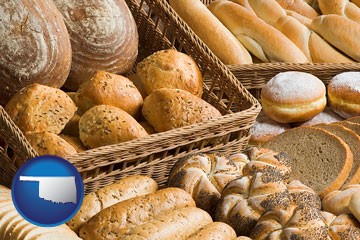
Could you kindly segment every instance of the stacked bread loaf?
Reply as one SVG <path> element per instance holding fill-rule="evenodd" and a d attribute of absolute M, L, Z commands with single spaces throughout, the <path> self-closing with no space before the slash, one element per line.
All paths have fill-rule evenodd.
<path fill-rule="evenodd" d="M 291 159 L 285 153 L 278 153 L 265 149 L 251 148 L 244 153 L 236 154 L 228 158 L 214 155 L 199 155 L 177 162 L 169 176 L 169 185 L 181 187 L 193 196 L 196 204 L 211 213 L 217 221 L 224 222 L 232 226 L 238 235 L 245 235 L 255 240 L 260 239 L 277 239 L 281 240 L 302 239 L 356 239 L 360 237 L 360 225 L 357 219 L 359 212 L 360 195 L 355 193 L 359 186 L 354 184 L 324 197 L 323 205 L 316 191 L 297 180 L 291 180 Z M 342 209 L 335 211 L 326 206 Z M 207 169 L 214 169 L 214 171 L 206 174 Z M 214 189 L 220 193 L 220 199 L 215 193 Z M 222 176 L 221 169 L 225 170 Z"/>
<path fill-rule="evenodd" d="M 295 63 L 320 62 L 339 62 L 348 63 L 360 60 L 359 56 L 360 52 L 360 9 L 356 4 L 346 0 L 316 1 L 308 2 L 300 0 L 287 1 L 281 0 L 218 0 L 210 1 L 170 0 L 170 4 L 180 16 L 192 29 L 225 64 L 242 64 L 251 62 L 248 57 L 250 52 L 254 62 L 291 62 Z M 220 47 L 226 45 L 226 51 L 222 51 Z M 239 42 L 234 43 L 234 37 Z M 239 57 L 235 59 L 234 55 Z"/>

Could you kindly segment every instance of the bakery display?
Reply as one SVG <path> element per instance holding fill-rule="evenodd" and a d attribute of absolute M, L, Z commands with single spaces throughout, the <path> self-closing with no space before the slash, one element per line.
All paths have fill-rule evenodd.
<path fill-rule="evenodd" d="M 135 118 L 140 113 L 143 102 L 143 99 L 140 93 L 135 86 L 132 81 L 120 75 L 114 74 L 107 72 L 97 70 L 91 77 L 89 81 L 84 81 L 80 86 L 77 92 L 75 97 L 78 108 L 79 114 L 83 114 L 84 113 L 91 108 L 97 105 L 107 105 L 117 107 L 123 110 Z"/>
<path fill-rule="evenodd" d="M 266 83 L 261 92 L 261 102 L 263 107 L 263 111 L 272 119 L 278 122 L 285 123 L 304 121 L 308 120 L 315 116 L 324 110 L 326 105 L 326 88 L 323 82 L 319 79 L 311 74 L 300 72 L 291 71 L 287 72 L 279 73 Z"/>
<path fill-rule="evenodd" d="M 142 113 L 145 118 L 155 130 L 157 132 L 162 132 L 189 125 L 217 118 L 221 116 L 221 113 L 214 107 L 205 101 L 184 90 L 178 89 L 163 88 L 155 91 L 144 100 L 144 105 L 142 109 Z"/>
<path fill-rule="evenodd" d="M 360 72 L 345 72 L 335 76 L 329 83 L 328 87 L 327 87 L 329 103 L 334 112 L 345 118 L 353 117 L 360 115 Z"/>
<path fill-rule="evenodd" d="M 139 63 L 136 68 L 136 73 L 145 89 L 147 95 L 149 95 L 156 90 L 162 88 L 168 88 L 181 89 L 189 92 L 196 96 L 201 97 L 203 90 L 203 80 L 202 75 L 195 61 L 189 56 L 175 50 L 170 49 L 156 52 Z"/>
<path fill-rule="evenodd" d="M 43 84 L 52 87 L 60 88 L 65 82 L 68 76 L 70 69 L 72 54 L 69 37 L 67 30 L 61 15 L 52 1 L 45 1 L 36 0 L 32 1 L 22 0 L 15 0 L 13 1 L 1 1 L 0 6 L 2 10 L 0 14 L 1 18 L 0 27 L 1 31 L 0 52 L 0 80 L 1 84 L 0 93 L 0 104 L 6 104 L 13 95 L 23 88 L 31 84 L 36 83 Z"/>
<path fill-rule="evenodd" d="M 84 145 L 89 148 L 94 148 L 123 142 L 146 136 L 148 135 L 144 128 L 131 116 L 126 112 L 116 107 L 105 105 L 98 105 L 91 108 L 82 115 L 79 122 L 80 138 Z"/>
<path fill-rule="evenodd" d="M 61 13 L 69 33 L 73 54 L 70 74 L 65 86 L 72 90 L 77 90 L 80 84 L 85 81 L 93 74 L 95 70 L 103 70 L 114 73 L 124 73 L 130 70 L 134 64 L 138 53 L 138 35 L 136 23 L 125 1 L 124 0 L 108 1 L 110 0 L 102 1 L 97 0 L 92 2 L 82 1 L 54 0 L 55 5 Z"/>

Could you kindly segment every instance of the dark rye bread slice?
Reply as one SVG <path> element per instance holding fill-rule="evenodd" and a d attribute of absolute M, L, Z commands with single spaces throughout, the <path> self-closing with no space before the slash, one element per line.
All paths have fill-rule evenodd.
<path fill-rule="evenodd" d="M 360 124 L 360 116 L 355 116 L 357 117 L 353 117 L 346 120 L 346 121 Z"/>
<path fill-rule="evenodd" d="M 290 157 L 290 164 L 292 169 L 291 180 L 299 180 L 319 194 L 321 198 L 331 191 L 338 190 L 344 183 L 348 177 L 352 167 L 353 157 L 352 153 L 348 145 L 338 137 L 322 129 L 310 127 L 298 127 L 286 131 L 282 133 L 266 143 L 263 147 L 276 151 L 287 153 Z"/>
<path fill-rule="evenodd" d="M 319 124 L 314 126 L 314 127 L 323 129 L 330 132 L 334 134 L 343 140 L 349 146 L 351 151 L 352 151 L 353 157 L 353 161 L 352 168 L 350 172 L 349 176 L 344 185 L 347 184 L 356 184 L 360 183 L 360 136 L 355 133 L 351 130 L 350 129 L 340 125 L 334 124 Z"/>
<path fill-rule="evenodd" d="M 358 135 L 360 136 L 360 124 L 352 122 L 350 122 L 346 120 L 347 121 L 343 121 L 332 123 L 330 124 L 336 124 L 341 125 L 348 128 L 353 131 Z"/>

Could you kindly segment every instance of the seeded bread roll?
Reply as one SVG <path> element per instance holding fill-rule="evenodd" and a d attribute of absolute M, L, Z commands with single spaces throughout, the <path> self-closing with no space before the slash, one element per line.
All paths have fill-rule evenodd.
<path fill-rule="evenodd" d="M 99 105 L 90 109 L 81 117 L 79 122 L 80 130 L 80 138 L 83 143 L 86 147 L 93 148 L 119 143 L 131 140 L 138 138 L 147 136 L 148 135 L 144 128 L 132 117 L 124 111 L 116 107 L 104 105 Z"/>
<path fill-rule="evenodd" d="M 290 163 L 292 171 L 291 175 L 291 179 L 299 180 L 311 188 L 322 197 L 331 191 L 339 189 L 344 183 L 348 177 L 352 167 L 353 157 L 352 153 L 349 147 L 343 140 L 327 131 L 321 129 L 310 127 L 299 127 L 288 130 L 269 141 L 263 147 L 277 151 L 282 151 L 288 154 L 291 160 Z"/>
<path fill-rule="evenodd" d="M 13 96 L 6 106 L 5 109 L 17 126 L 24 132 L 49 132 L 59 134 L 66 124 L 72 118 L 76 111 L 76 106 L 69 96 L 64 92 L 58 89 L 38 84 L 33 84 L 24 88 L 19 92 Z"/>
<path fill-rule="evenodd" d="M 264 111 L 268 117 L 278 122 L 285 123 L 304 121 L 308 120 L 320 113 L 326 108 L 326 88 L 323 82 L 316 77 L 308 73 L 292 71 L 287 72 L 279 73 L 266 83 L 261 92 L 261 101 Z"/>
<path fill-rule="evenodd" d="M 191 195 L 195 201 L 198 207 L 211 213 L 216 205 L 221 196 L 221 192 L 227 183 L 236 178 L 241 176 L 241 173 L 237 166 L 229 159 L 225 157 L 216 155 L 208 155 L 200 154 L 191 157 L 183 159 L 177 162 L 172 169 L 169 176 L 168 185 L 172 187 L 178 187 L 183 189 Z"/>
<path fill-rule="evenodd" d="M 62 157 L 66 157 L 77 153 L 76 149 L 64 139 L 57 135 L 53 133 L 49 132 L 26 132 L 25 135 L 30 144 L 39 155 L 54 155 Z M 20 166 L 22 162 L 18 162 L 18 166 Z"/>
<path fill-rule="evenodd" d="M 327 88 L 328 90 L 328 94 L 329 104 L 333 111 L 345 118 L 353 117 L 360 115 L 360 72 L 345 72 L 335 76 L 329 83 Z"/>
<path fill-rule="evenodd" d="M 360 225 L 354 217 L 350 214 L 342 214 L 338 216 L 336 216 L 330 213 L 322 211 L 321 213 L 328 227 L 328 232 L 331 237 L 331 239 L 352 239 L 360 239 Z"/>
<path fill-rule="evenodd" d="M 287 186 L 288 189 L 294 204 L 300 207 L 309 206 L 316 208 L 320 210 L 321 208 L 321 200 L 320 198 L 314 190 L 297 180 L 292 180 Z"/>
<path fill-rule="evenodd" d="M 218 221 L 224 222 L 232 226 L 238 235 L 248 235 L 259 219 L 264 212 L 269 211 L 276 207 L 286 209 L 291 203 L 291 198 L 288 192 L 286 185 L 283 181 L 276 179 L 276 175 L 269 176 L 268 174 L 258 173 L 255 175 L 250 177 L 246 176 L 232 181 L 225 187 L 222 193 L 222 197 L 216 209 L 215 220 Z"/>
<path fill-rule="evenodd" d="M 179 89 L 162 88 L 155 91 L 145 99 L 142 113 L 145 118 L 154 128 L 156 132 L 162 132 L 182 127 L 212 119 L 220 117 L 221 113 L 214 107 L 200 98 L 197 97 L 186 91 Z"/>
<path fill-rule="evenodd" d="M 214 222 L 207 225 L 200 229 L 194 234 L 190 236 L 187 240 L 227 240 L 234 239 L 236 238 L 236 234 L 234 230 L 228 225 L 224 223 L 220 222 Z"/>
<path fill-rule="evenodd" d="M 147 95 L 149 95 L 156 90 L 162 88 L 170 88 L 181 89 L 189 92 L 196 96 L 201 97 L 203 90 L 203 80 L 202 75 L 195 61 L 190 56 L 172 49 L 156 52 L 143 60 L 137 65 L 136 71 L 139 78 L 146 91 Z"/>
<path fill-rule="evenodd" d="M 80 230 L 80 237 L 86 240 L 90 240 L 117 239 L 124 234 L 129 232 L 137 226 L 145 223 L 163 213 L 167 211 L 188 207 L 195 207 L 195 202 L 188 193 L 181 189 L 177 188 L 165 188 L 154 193 L 129 199 L 116 204 L 104 209 L 88 221 Z"/>
<path fill-rule="evenodd" d="M 137 240 L 156 239 L 163 240 L 167 239 L 176 240 L 188 239 L 192 234 L 208 224 L 212 223 L 212 219 L 208 213 L 198 208 L 192 207 L 188 207 L 174 210 L 166 212 L 156 217 L 148 222 L 134 228 L 128 234 L 124 235 L 121 239 L 128 240 Z"/>
<path fill-rule="evenodd" d="M 113 184 L 111 184 L 85 196 L 81 207 L 77 213 L 67 224 L 72 230 L 78 233 L 81 227 L 88 222 L 91 218 L 104 209 L 111 206 L 115 204 L 126 200 L 132 198 L 149 194 L 156 192 L 158 187 L 156 182 L 152 179 L 148 177 L 144 176 L 129 176 L 131 177 L 126 177 Z"/>

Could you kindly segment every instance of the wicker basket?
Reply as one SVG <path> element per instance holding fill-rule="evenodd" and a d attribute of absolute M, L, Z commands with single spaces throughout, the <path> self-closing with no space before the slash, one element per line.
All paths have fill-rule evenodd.
<path fill-rule="evenodd" d="M 246 146 L 249 138 L 249 131 L 261 107 L 257 100 L 238 82 L 234 76 L 191 31 L 178 17 L 165 1 L 157 0 L 126 0 L 129 7 L 137 23 L 139 34 L 139 55 L 137 61 L 141 60 L 154 52 L 162 49 L 175 48 L 192 56 L 198 64 L 204 75 L 210 76 L 204 85 L 203 99 L 215 106 L 223 114 L 221 118 L 162 133 L 151 135 L 147 137 L 115 145 L 103 147 L 86 151 L 69 157 L 68 160 L 74 164 L 83 176 L 85 187 L 85 192 L 89 193 L 128 175 L 141 174 L 152 176 L 161 186 L 165 183 L 170 169 L 177 159 L 190 155 L 203 152 L 215 151 L 230 154 L 240 151 Z M 9 186 L 16 170 L 14 162 L 15 158 L 28 159 L 38 155 L 27 142 L 24 136 L 13 123 L 4 110 L 0 106 L 0 137 L 5 142 L 0 150 L 0 183 Z M 155 14 L 157 17 L 155 22 L 152 17 Z M 161 21 L 162 32 L 158 26 Z M 146 3 L 146 13 L 144 3 Z"/>

